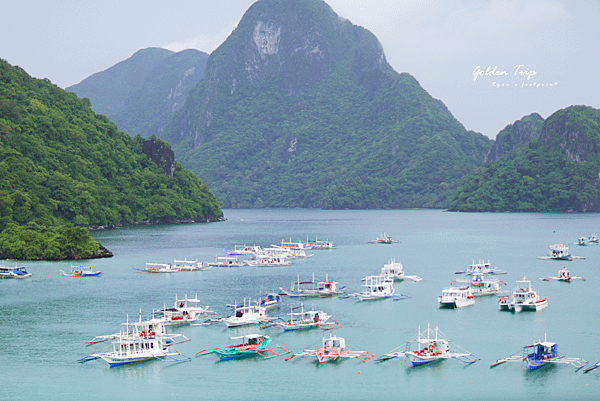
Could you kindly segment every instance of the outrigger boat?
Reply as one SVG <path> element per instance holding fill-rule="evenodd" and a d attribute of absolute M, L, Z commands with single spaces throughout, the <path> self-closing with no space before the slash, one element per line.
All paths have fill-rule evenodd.
<path fill-rule="evenodd" d="M 531 282 L 525 278 L 523 280 L 517 281 L 517 285 L 513 290 L 511 296 L 503 296 L 498 299 L 499 305 L 499 310 L 504 311 L 518 312 L 525 311 L 536 311 L 541 310 L 547 307 L 548 303 L 546 298 L 541 298 L 535 290 L 531 286 Z"/>
<path fill-rule="evenodd" d="M 523 347 L 522 355 L 512 355 L 498 360 L 489 367 L 492 368 L 507 362 L 526 362 L 530 371 L 535 370 L 547 365 L 560 363 L 565 364 L 571 364 L 578 370 L 586 366 L 588 362 L 581 358 L 569 358 L 558 353 L 558 345 L 555 343 L 549 342 L 545 339 L 542 343 L 540 339 L 531 345 Z M 592 368 L 583 371 L 586 372 L 592 369 Z"/>
<path fill-rule="evenodd" d="M 150 263 L 146 263 L 146 268 L 144 269 L 138 269 L 134 268 L 134 271 L 135 270 L 142 273 L 150 273 L 154 274 L 163 273 L 175 273 L 181 271 L 178 269 L 173 267 L 173 265 L 169 264 Z"/>
<path fill-rule="evenodd" d="M 341 358 L 351 358 L 358 359 L 364 363 L 371 359 L 374 355 L 366 351 L 353 351 L 346 348 L 345 339 L 336 335 L 334 335 L 330 332 L 329 338 L 327 338 L 323 335 L 322 347 L 320 348 L 315 347 L 315 350 L 305 350 L 288 356 L 285 360 L 289 360 L 297 356 L 315 356 L 320 364 L 330 361 L 335 361 Z"/>
<path fill-rule="evenodd" d="M 362 293 L 348 294 L 349 295 L 340 296 L 340 298 L 346 298 L 355 297 L 362 301 L 389 298 L 396 300 L 402 300 L 410 297 L 402 294 L 398 295 L 395 294 L 395 290 L 393 286 L 394 280 L 383 275 L 372 275 L 364 278 L 361 280 L 365 283 L 362 285 L 363 289 Z"/>
<path fill-rule="evenodd" d="M 244 300 L 244 305 L 234 305 L 234 314 L 227 318 L 223 319 L 223 320 L 228 327 L 235 327 L 253 324 L 261 324 L 269 322 L 278 318 L 269 318 L 264 307 L 252 304 L 246 305 Z"/>
<path fill-rule="evenodd" d="M 596 234 L 592 234 L 589 238 L 588 236 L 588 242 L 590 243 L 599 244 L 600 242 L 600 241 L 597 235 Z"/>
<path fill-rule="evenodd" d="M 93 266 L 75 266 L 71 265 L 71 272 L 66 272 L 62 270 L 60 276 L 71 277 L 95 277 L 99 276 L 103 273 L 99 271 L 93 271 Z"/>
<path fill-rule="evenodd" d="M 210 269 L 210 266 L 206 266 L 201 262 L 196 261 L 198 260 L 192 261 L 186 261 L 188 259 L 180 260 L 174 259 L 174 268 L 179 270 L 183 272 L 200 271 Z"/>
<path fill-rule="evenodd" d="M 573 256 L 569 251 L 568 247 L 564 245 L 559 243 L 560 244 L 550 245 L 549 248 L 548 256 L 541 256 L 537 258 L 539 259 L 546 260 L 550 259 L 555 260 L 567 260 L 571 261 L 574 259 L 586 259 L 583 257 L 577 256 Z"/>
<path fill-rule="evenodd" d="M 245 262 L 241 261 L 236 257 L 221 257 L 215 256 L 215 262 L 207 262 L 206 265 L 210 267 L 243 267 L 245 264 Z"/>
<path fill-rule="evenodd" d="M 291 289 L 287 291 L 280 287 L 280 294 L 286 295 L 292 297 L 325 297 L 343 294 L 346 287 L 338 288 L 337 287 L 338 282 L 329 280 L 327 274 L 325 280 L 325 281 L 316 282 L 313 274 L 312 281 L 307 281 L 301 282 L 299 279 L 291 284 Z"/>
<path fill-rule="evenodd" d="M 171 336 L 166 332 L 165 322 L 161 319 L 155 318 L 154 313 L 151 319 L 146 320 L 142 320 L 141 309 L 139 315 L 139 320 L 130 324 L 128 314 L 127 317 L 127 322 L 121 324 L 122 328 L 121 332 L 113 334 L 96 336 L 91 340 L 85 342 L 88 344 L 93 344 L 109 340 L 119 339 L 122 335 L 124 331 L 123 329 L 126 328 L 125 332 L 152 333 L 157 336 Z M 129 329 L 133 326 L 137 326 L 137 329 Z M 172 336 L 178 337 L 183 335 L 176 334 Z"/>
<path fill-rule="evenodd" d="M 249 298 L 247 303 L 245 299 L 243 303 L 237 303 L 227 304 L 226 306 L 231 308 L 235 308 L 242 305 L 246 306 L 251 305 L 255 305 L 263 307 L 268 310 L 286 304 L 280 294 L 273 293 L 269 293 L 262 297 L 263 296 L 258 297 L 258 300 L 253 301 Z"/>
<path fill-rule="evenodd" d="M 216 312 L 209 309 L 209 306 L 201 306 L 198 297 L 197 299 L 197 293 L 195 298 L 188 298 L 187 295 L 182 299 L 178 299 L 176 294 L 176 300 L 172 308 L 165 308 L 159 312 L 162 314 L 162 321 L 167 325 L 189 324 L 197 322 L 200 319 L 216 315 Z"/>
<path fill-rule="evenodd" d="M 140 316 L 140 321 L 132 323 L 127 322 L 122 324 L 120 333 L 109 336 L 102 336 L 104 339 L 95 342 L 104 341 L 110 337 L 116 339 L 112 344 L 112 351 L 95 352 L 77 361 L 83 363 L 93 360 L 100 359 L 105 361 L 112 367 L 137 362 L 155 359 L 163 361 L 173 361 L 178 362 L 190 360 L 190 358 L 183 356 L 179 352 L 170 349 L 170 346 L 191 340 L 181 334 L 166 334 L 163 324 L 155 319 L 151 321 L 142 322 Z M 184 358 L 178 358 L 179 355 Z M 158 331 L 154 331 L 155 327 Z"/>
<path fill-rule="evenodd" d="M 442 290 L 442 295 L 438 297 L 439 308 L 450 308 L 454 309 L 468 306 L 473 305 L 475 301 L 472 289 L 469 285 L 452 285 Z"/>
<path fill-rule="evenodd" d="M 272 347 L 268 347 L 272 339 L 268 336 L 261 334 L 249 334 L 244 336 L 230 337 L 228 345 L 201 351 L 196 354 L 198 356 L 203 356 L 213 354 L 215 354 L 221 361 L 226 360 L 243 358 L 253 356 L 260 356 L 266 359 L 268 359 L 289 353 L 290 351 L 280 346 Z M 273 350 L 280 349 L 284 351 L 284 353 L 278 353 Z"/>
<path fill-rule="evenodd" d="M 288 260 L 284 255 L 275 256 L 267 255 L 260 255 L 257 259 L 246 261 L 247 266 L 258 266 L 262 267 L 279 266 L 288 266 L 292 264 L 292 262 Z"/>
<path fill-rule="evenodd" d="M 369 241 L 372 243 L 381 244 L 388 244 L 397 243 L 400 241 L 394 240 L 393 240 L 391 236 L 387 235 L 388 234 L 384 233 L 380 236 L 382 237 L 378 237 L 374 240 Z"/>
<path fill-rule="evenodd" d="M 313 328 L 317 327 L 323 330 L 328 330 L 333 329 L 335 325 L 337 329 L 343 327 L 338 323 L 333 322 L 327 323 L 331 316 L 323 311 L 317 311 L 313 309 L 309 311 L 304 311 L 304 305 L 301 303 L 301 312 L 293 312 L 293 306 L 291 307 L 290 320 L 286 321 L 279 321 L 267 323 L 261 327 L 263 329 L 277 326 L 282 328 L 285 331 L 292 331 Z"/>
<path fill-rule="evenodd" d="M 320 250 L 327 249 L 335 249 L 335 247 L 332 242 L 331 242 L 327 240 L 325 241 L 319 240 L 315 237 L 314 241 L 309 240 L 307 235 L 307 248 L 305 249 L 322 249 Z"/>
<path fill-rule="evenodd" d="M 464 274 L 471 275 L 475 273 L 491 274 L 492 275 L 507 274 L 507 272 L 502 270 L 498 270 L 497 268 L 492 268 L 489 260 L 486 262 L 480 259 L 478 263 L 473 262 L 466 270 L 455 272 L 455 274 Z"/>
<path fill-rule="evenodd" d="M 278 245 L 272 245 L 268 248 L 264 248 L 261 252 L 256 253 L 256 257 L 265 256 L 283 256 L 289 259 L 305 259 L 314 256 L 314 254 L 307 254 L 304 249 L 295 250 L 291 249 L 287 249 L 282 247 Z"/>
<path fill-rule="evenodd" d="M 407 276 L 403 270 L 403 266 L 400 262 L 396 262 L 392 257 L 381 269 L 381 274 L 396 281 L 411 280 L 417 282 L 423 279 L 415 275 L 416 276 Z"/>
<path fill-rule="evenodd" d="M 474 355 L 464 350 L 460 349 L 463 352 L 452 352 L 449 345 L 450 341 L 439 330 L 438 325 L 433 331 L 428 324 L 427 330 L 421 333 L 419 325 L 417 336 L 406 343 L 404 351 L 398 351 L 394 350 L 377 358 L 376 361 L 382 361 L 403 356 L 407 357 L 413 366 L 426 364 L 432 362 L 444 359 L 456 359 L 464 363 L 470 364 L 480 360 Z M 413 341 L 417 343 L 418 349 L 411 351 L 411 344 Z M 455 348 L 461 348 L 455 345 L 454 345 Z"/>
<path fill-rule="evenodd" d="M 555 280 L 567 282 L 571 282 L 571 280 L 581 280 L 586 281 L 586 279 L 582 277 L 571 276 L 569 270 L 565 267 L 562 268 L 562 269 L 558 271 L 558 277 L 552 277 L 540 278 L 540 280 L 546 281 Z"/>
<path fill-rule="evenodd" d="M 14 279 L 12 278 L 20 279 L 30 277 L 33 275 L 27 272 L 26 268 L 22 266 L 20 267 L 15 265 L 15 267 L 0 266 L 0 279 Z"/>
<path fill-rule="evenodd" d="M 453 280 L 450 284 L 457 283 L 467 283 L 471 286 L 472 294 L 475 296 L 493 295 L 499 293 L 501 288 L 500 283 L 507 285 L 504 281 L 497 279 L 486 279 L 483 273 L 478 272 L 471 275 L 471 280 Z"/>
<path fill-rule="evenodd" d="M 256 245 L 250 246 L 244 245 L 239 247 L 239 249 L 237 245 L 235 247 L 234 245 L 234 250 L 227 251 L 228 256 L 229 255 L 239 255 L 248 256 L 260 254 L 262 251 L 261 247 Z"/>

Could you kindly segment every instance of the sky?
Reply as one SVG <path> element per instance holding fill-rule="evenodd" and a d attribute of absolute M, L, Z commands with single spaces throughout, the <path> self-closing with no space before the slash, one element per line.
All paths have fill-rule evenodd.
<path fill-rule="evenodd" d="M 536 111 L 545 119 L 557 110 L 573 105 L 585 105 L 600 109 L 600 0 L 328 0 L 329 4 L 338 15 L 374 33 L 381 43 L 389 63 L 398 72 L 411 73 L 431 96 L 442 101 L 465 128 L 493 138 L 507 125 Z M 193 48 L 210 53 L 227 38 L 254 0 L 103 0 L 0 0 L 0 57 L 12 65 L 17 65 L 36 78 L 46 78 L 63 89 L 128 58 L 139 49 L 159 47 L 177 51 Z"/>

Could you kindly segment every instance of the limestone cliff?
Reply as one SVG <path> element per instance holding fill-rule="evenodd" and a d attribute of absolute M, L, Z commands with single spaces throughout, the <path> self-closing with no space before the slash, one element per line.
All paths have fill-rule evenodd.
<path fill-rule="evenodd" d="M 516 150 L 518 151 L 522 149 L 529 143 L 537 139 L 541 132 L 544 119 L 537 113 L 533 113 L 507 126 L 501 131 L 497 135 L 495 142 L 486 158 L 487 162 L 494 162 L 508 155 L 511 151 Z"/>

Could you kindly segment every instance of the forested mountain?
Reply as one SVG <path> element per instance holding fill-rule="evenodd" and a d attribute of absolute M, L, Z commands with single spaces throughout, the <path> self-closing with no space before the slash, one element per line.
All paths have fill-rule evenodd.
<path fill-rule="evenodd" d="M 448 205 L 448 197 L 463 176 L 481 165 L 492 144 L 487 137 L 467 130 L 455 119 L 441 101 L 434 99 L 407 73 L 397 74 L 387 62 L 381 45 L 372 33 L 341 18 L 322 0 L 260 0 L 249 8 L 232 34 L 208 59 L 205 75 L 191 92 L 186 102 L 161 137 L 169 141 L 182 163 L 202 177 L 226 207 L 287 207 L 358 208 L 444 207 Z"/>
<path fill-rule="evenodd" d="M 451 203 L 451 210 L 465 211 L 600 211 L 600 110 L 584 106 L 573 106 L 553 113 L 544 123 L 539 137 L 520 152 L 513 152 L 507 157 L 484 167 L 476 174 L 465 179 Z"/>
<path fill-rule="evenodd" d="M 190 89 L 195 86 L 203 75 L 208 57 L 206 53 L 191 48 L 177 53 L 159 48 L 141 49 L 129 58 L 104 71 L 95 74 L 87 78 L 80 83 L 65 89 L 75 93 L 81 98 L 90 98 L 92 108 L 96 113 L 105 115 L 123 131 L 133 136 L 139 134 L 145 137 L 160 134 L 175 112 L 182 107 Z"/>
<path fill-rule="evenodd" d="M 195 175 L 177 163 L 166 175 L 165 170 L 141 151 L 145 140 L 139 136 L 132 138 L 122 132 L 104 116 L 93 114 L 88 100 L 82 99 L 53 85 L 49 81 L 32 78 L 24 71 L 0 59 L 0 232 L 0 256 L 20 258 L 43 258 L 48 259 L 64 257 L 66 248 L 73 240 L 60 232 L 70 232 L 85 236 L 81 231 L 74 228 L 65 231 L 64 226 L 99 226 L 141 221 L 214 220 L 222 216 L 219 204 L 210 191 Z M 168 148 L 168 144 L 155 140 L 162 147 Z M 161 164 L 165 164 L 166 156 L 157 160 Z"/>
<path fill-rule="evenodd" d="M 539 137 L 544 121 L 544 119 L 537 113 L 533 113 L 508 125 L 501 131 L 497 135 L 493 146 L 486 158 L 486 161 L 493 162 L 505 157 L 512 151 L 519 151 L 527 146 L 527 144 Z"/>

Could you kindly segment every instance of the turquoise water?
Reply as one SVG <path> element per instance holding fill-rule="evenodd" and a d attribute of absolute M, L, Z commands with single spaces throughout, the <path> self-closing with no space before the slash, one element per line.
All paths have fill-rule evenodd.
<path fill-rule="evenodd" d="M 587 258 L 570 262 L 542 261 L 535 258 L 546 254 L 549 244 L 575 242 L 578 237 L 600 232 L 600 214 L 468 214 L 426 210 L 377 211 L 329 211 L 294 209 L 290 210 L 225 210 L 226 222 L 209 224 L 133 227 L 93 233 L 116 257 L 90 262 L 105 274 L 101 278 L 60 278 L 60 270 L 69 270 L 70 262 L 31 262 L 26 264 L 33 277 L 26 280 L 0 280 L 0 336 L 4 345 L 0 358 L 4 379 L 0 387 L 0 399 L 127 399 L 138 400 L 179 399 L 325 399 L 329 400 L 404 399 L 598 399 L 600 395 L 600 369 L 584 375 L 568 365 L 549 366 L 529 373 L 524 363 L 505 364 L 490 370 L 490 364 L 540 337 L 559 343 L 559 352 L 597 362 L 600 358 L 600 307 L 597 300 L 600 278 L 600 246 L 571 246 L 572 253 Z M 228 343 L 228 331 L 224 324 L 175 329 L 193 340 L 173 348 L 193 359 L 186 363 L 163 363 L 156 361 L 111 368 L 102 360 L 80 364 L 75 361 L 104 346 L 88 346 L 84 343 L 97 335 L 117 332 L 127 315 L 134 320 L 141 309 L 146 318 L 156 309 L 172 305 L 176 296 L 195 295 L 224 316 L 230 312 L 224 304 L 288 286 L 296 278 L 323 278 L 325 273 L 353 292 L 360 291 L 361 277 L 378 273 L 390 256 L 403 264 L 406 274 L 422 276 L 423 281 L 396 283 L 396 291 L 411 296 L 408 300 L 360 302 L 350 299 L 309 299 L 305 306 L 324 310 L 343 326 L 336 334 L 346 338 L 348 348 L 382 355 L 412 339 L 418 326 L 435 325 L 456 344 L 482 359 L 469 366 L 453 359 L 413 368 L 405 358 L 378 363 L 349 360 L 318 366 L 310 356 L 286 361 L 282 358 L 217 362 L 216 356 L 194 357 L 196 352 Z M 480 258 L 509 273 L 500 277 L 509 292 L 524 275 L 550 304 L 544 311 L 515 314 L 498 311 L 496 296 L 479 298 L 475 305 L 457 310 L 438 309 L 437 298 L 458 272 Z M 175 259 L 210 261 L 235 245 L 280 243 L 282 239 L 305 240 L 307 236 L 332 240 L 338 249 L 314 252 L 315 256 L 286 267 L 215 268 L 201 272 L 153 275 L 135 273 L 147 262 L 170 263 Z M 278 344 L 294 352 L 320 344 L 322 331 L 284 332 L 278 328 L 264 331 Z M 587 277 L 587 282 L 540 282 L 539 277 L 553 276 L 566 264 L 573 275 Z M 384 231 L 402 242 L 389 245 L 368 244 Z M 256 327 L 237 329 L 232 334 L 255 332 Z M 281 309 L 269 313 L 285 317 L 289 310 Z"/>

